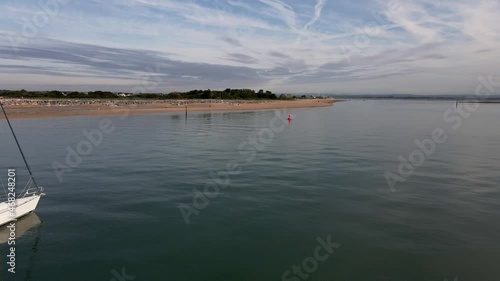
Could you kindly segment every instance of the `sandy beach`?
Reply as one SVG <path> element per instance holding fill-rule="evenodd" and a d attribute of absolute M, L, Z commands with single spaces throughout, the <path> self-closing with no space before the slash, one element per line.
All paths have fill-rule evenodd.
<path fill-rule="evenodd" d="M 288 108 L 298 108 L 321 107 L 329 106 L 340 100 L 332 99 L 283 100 L 270 101 L 252 100 L 171 100 L 162 101 L 154 100 L 51 100 L 10 99 L 0 99 L 8 113 L 9 118 L 41 118 L 71 116 L 100 115 L 121 115 L 125 113 L 132 114 L 144 114 L 174 112 L 184 112 L 187 106 L 188 112 L 228 111 L 247 110 L 258 110 Z M 0 118 L 4 118 L 3 113 Z"/>

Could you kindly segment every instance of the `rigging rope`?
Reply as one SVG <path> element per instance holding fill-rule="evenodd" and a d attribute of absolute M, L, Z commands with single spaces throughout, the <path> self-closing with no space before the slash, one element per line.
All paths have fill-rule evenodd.
<path fill-rule="evenodd" d="M 12 127 L 9 119 L 4 108 L 2 103 L 0 101 L 0 106 L 7 121 L 9 127 L 12 133 L 16 143 L 18 147 L 25 164 L 31 178 L 36 187 L 38 187 L 38 186 L 34 178 L 30 168 L 27 162 L 23 152 Z"/>
<path fill-rule="evenodd" d="M 3 182 L 2 177 L 0 177 L 0 181 L 4 190 L 5 194 L 5 197 L 7 200 L 8 196 L 8 192 L 6 187 Z M 2 200 L 0 196 L 0 202 L 4 201 Z"/>

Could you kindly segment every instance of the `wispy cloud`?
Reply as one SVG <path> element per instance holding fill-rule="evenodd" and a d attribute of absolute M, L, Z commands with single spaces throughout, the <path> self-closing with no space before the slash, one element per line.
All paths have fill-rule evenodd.
<path fill-rule="evenodd" d="M 268 87 L 276 91 L 309 92 L 373 92 L 452 93 L 473 87 L 472 78 L 482 73 L 500 74 L 498 67 L 500 51 L 500 28 L 496 23 L 500 8 L 500 2 L 493 0 L 445 0 L 441 1 L 421 0 L 400 2 L 401 11 L 388 15 L 387 11 L 393 1 L 333 1 L 265 0 L 253 1 L 219 0 L 210 1 L 148 0 L 71 1 L 61 8 L 60 13 L 38 29 L 37 35 L 27 41 L 15 52 L 9 44 L 13 34 L 19 38 L 34 15 L 43 11 L 36 0 L 10 1 L 0 11 L 0 83 L 10 88 L 26 88 L 28 83 L 34 87 L 56 88 L 60 85 L 94 88 L 122 89 L 133 81 L 141 78 L 147 65 L 162 64 L 163 88 L 246 87 Z M 345 49 L 362 44 L 367 44 L 358 50 L 348 63 L 345 59 Z M 378 27 L 378 33 L 366 33 Z"/>
<path fill-rule="evenodd" d="M 279 0 L 258 0 L 261 2 L 273 8 L 278 14 L 281 18 L 292 31 L 296 31 L 297 30 L 296 15 L 294 9 L 289 5 Z"/>
<path fill-rule="evenodd" d="M 318 0 L 314 8 L 315 8 L 315 12 L 314 16 L 304 27 L 305 31 L 306 30 L 312 25 L 320 18 L 322 10 L 326 2 L 326 0 Z"/>

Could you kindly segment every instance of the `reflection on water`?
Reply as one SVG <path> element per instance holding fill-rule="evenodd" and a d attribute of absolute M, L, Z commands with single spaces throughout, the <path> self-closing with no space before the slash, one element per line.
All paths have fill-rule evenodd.
<path fill-rule="evenodd" d="M 29 230 L 33 229 L 41 224 L 41 220 L 40 219 L 36 213 L 32 213 L 26 216 L 25 216 L 17 221 L 15 225 L 16 239 L 20 238 L 27 233 L 29 233 Z M 1 227 L 0 230 L 0 245 L 8 242 L 10 231 L 7 227 L 9 224 L 6 225 Z"/>
<path fill-rule="evenodd" d="M 10 233 L 10 229 L 8 228 L 8 224 L 0 228 L 0 246 L 6 250 L 4 255 L 3 250 L 0 259 L 0 272 L 4 274 L 4 276 L 0 276 L 0 281 L 7 280 L 22 280 L 17 278 L 12 278 L 12 273 L 6 271 L 8 268 L 12 268 L 8 264 L 9 260 L 4 260 L 9 252 L 11 247 L 15 246 L 16 256 L 15 265 L 15 277 L 23 276 L 25 281 L 33 280 L 32 273 L 35 268 L 37 257 L 38 247 L 41 236 L 41 230 L 42 222 L 36 213 L 32 213 L 17 220 L 15 224 L 15 244 L 10 245 L 8 244 Z M 29 255 L 25 256 L 26 252 L 22 255 L 19 253 L 27 246 L 32 247 Z M 27 263 L 22 270 L 18 266 L 23 260 L 28 262 Z M 21 239 L 24 235 L 24 238 L 28 238 L 30 234 L 34 235 L 35 239 Z M 10 278 L 4 279 L 5 275 Z"/>

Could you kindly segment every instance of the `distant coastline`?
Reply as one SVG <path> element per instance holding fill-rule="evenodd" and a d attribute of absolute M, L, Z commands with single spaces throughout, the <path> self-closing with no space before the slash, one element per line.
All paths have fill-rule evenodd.
<path fill-rule="evenodd" d="M 3 90 L 0 90 L 0 98 L 50 99 L 101 99 L 124 100 L 208 100 L 260 100 L 264 101 L 269 100 L 316 99 L 328 99 L 357 100 L 361 99 L 380 100 L 449 100 L 467 102 L 476 101 L 477 97 L 470 94 L 453 94 L 449 95 L 439 94 L 355 94 L 326 93 L 320 94 L 303 93 L 305 94 L 292 94 L 282 93 L 278 94 L 262 89 L 257 91 L 250 89 L 232 89 L 228 88 L 224 90 L 193 90 L 185 92 L 155 93 L 133 93 L 121 92 L 99 91 L 82 92 L 72 91 L 60 91 L 56 90 L 50 91 Z M 485 102 L 496 103 L 500 102 L 500 95 L 489 95 L 487 96 L 481 96 L 480 102 Z"/>
<path fill-rule="evenodd" d="M 391 100 L 412 101 L 439 101 L 458 102 L 458 104 L 465 103 L 492 103 L 490 104 L 500 103 L 500 98 L 496 99 L 475 100 L 469 99 L 462 99 L 440 98 L 428 98 L 424 97 L 414 98 L 383 98 L 365 97 L 361 98 L 357 97 L 353 98 L 352 97 L 350 98 L 343 98 L 341 99 L 346 101 L 353 100 L 358 100 L 356 101 L 363 100 Z M 338 99 L 340 98 L 336 97 L 334 97 Z"/>
<path fill-rule="evenodd" d="M 332 94 L 327 97 L 342 99 L 346 99 L 357 100 L 361 99 L 374 100 L 430 100 L 441 101 L 445 100 L 448 101 L 471 102 L 476 102 L 478 97 L 471 95 L 358 95 Z M 492 95 L 490 96 L 481 96 L 480 102 L 500 102 L 500 95 Z"/>

